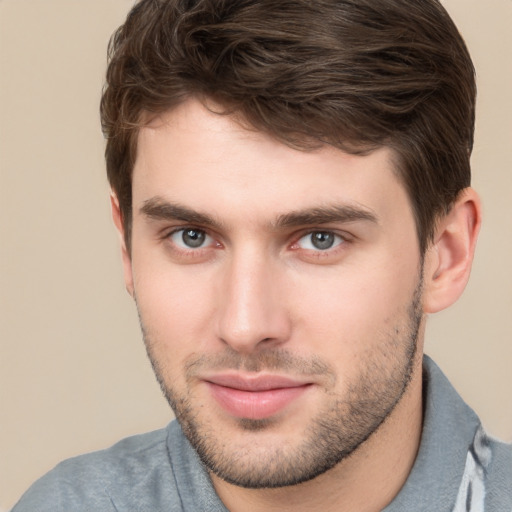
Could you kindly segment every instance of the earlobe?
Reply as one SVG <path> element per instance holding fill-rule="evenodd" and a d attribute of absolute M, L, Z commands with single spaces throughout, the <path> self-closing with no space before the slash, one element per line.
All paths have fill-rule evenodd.
<path fill-rule="evenodd" d="M 436 230 L 434 242 L 425 254 L 423 307 L 425 313 L 434 313 L 450 306 L 460 297 L 468 281 L 472 265 L 477 238 L 481 223 L 481 204 L 478 196 L 472 188 L 467 188 L 460 195 L 448 214 L 439 221 Z"/>
<path fill-rule="evenodd" d="M 126 246 L 125 229 L 117 195 L 112 191 L 110 196 L 111 202 L 111 209 L 113 221 L 119 235 L 120 240 L 124 279 L 126 288 L 129 294 L 133 297 L 134 293 L 133 278 L 132 265 L 130 253 Z"/>

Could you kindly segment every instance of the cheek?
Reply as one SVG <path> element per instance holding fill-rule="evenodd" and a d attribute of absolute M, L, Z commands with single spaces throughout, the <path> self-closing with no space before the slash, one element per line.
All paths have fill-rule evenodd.
<path fill-rule="evenodd" d="M 190 268 L 184 271 L 179 267 L 167 267 L 164 272 L 161 265 L 149 264 L 142 259 L 138 261 L 134 258 L 134 279 L 135 295 L 140 316 L 147 336 L 153 345 L 156 356 L 169 360 L 169 365 L 181 361 L 193 352 L 201 350 L 207 341 L 208 336 L 207 327 L 210 323 L 212 315 L 212 298 L 213 292 L 208 285 L 208 280 L 204 279 Z"/>
<path fill-rule="evenodd" d="M 302 279 L 296 288 L 294 301 L 295 321 L 297 329 L 303 333 L 303 337 L 309 339 L 311 348 L 319 353 L 328 351 L 331 356 L 351 361 L 359 359 L 364 352 L 371 349 L 397 327 L 408 321 L 409 309 L 417 283 L 418 273 L 415 264 L 405 265 L 399 270 L 390 260 L 388 265 L 367 266 L 363 269 L 337 269 L 320 279 Z"/>

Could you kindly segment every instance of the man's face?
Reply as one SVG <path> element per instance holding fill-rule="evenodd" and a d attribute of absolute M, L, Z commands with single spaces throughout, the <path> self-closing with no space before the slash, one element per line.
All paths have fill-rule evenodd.
<path fill-rule="evenodd" d="M 292 149 L 259 132 L 243 129 L 228 116 L 212 114 L 193 100 L 158 118 L 140 132 L 133 182 L 133 224 L 131 260 L 125 257 L 127 284 L 136 299 L 147 348 L 159 380 L 185 432 L 209 469 L 227 481 L 246 487 L 271 487 L 289 485 L 316 477 L 357 449 L 386 419 L 404 393 L 419 357 L 416 348 L 421 320 L 421 262 L 412 211 L 405 190 L 394 173 L 390 150 L 382 148 L 366 156 L 353 156 L 328 146 L 309 152 Z"/>

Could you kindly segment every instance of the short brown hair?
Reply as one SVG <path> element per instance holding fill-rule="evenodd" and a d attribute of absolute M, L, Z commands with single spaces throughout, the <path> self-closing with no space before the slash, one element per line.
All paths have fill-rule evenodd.
<path fill-rule="evenodd" d="M 420 247 L 423 252 L 432 238 L 437 218 L 448 211 L 460 192 L 470 184 L 470 155 L 473 143 L 475 96 L 474 69 L 465 44 L 448 14 L 437 0 L 141 0 L 133 7 L 125 22 L 112 37 L 109 47 L 109 65 L 101 105 L 102 126 L 107 139 L 106 152 L 107 173 L 111 185 L 118 197 L 129 247 L 132 215 L 131 176 L 135 160 L 138 130 L 148 115 L 162 113 L 192 96 L 202 99 L 212 99 L 229 113 L 235 113 L 250 126 L 268 133 L 289 145 L 306 150 L 327 143 L 352 153 L 361 153 L 386 145 L 394 150 L 398 172 L 408 192 L 415 216 Z"/>

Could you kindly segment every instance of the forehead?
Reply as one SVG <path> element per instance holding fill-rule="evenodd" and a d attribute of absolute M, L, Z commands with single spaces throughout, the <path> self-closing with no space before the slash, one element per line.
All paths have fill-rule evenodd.
<path fill-rule="evenodd" d="M 249 217 L 259 215 L 282 214 L 300 208 L 317 207 L 332 202 L 359 206 L 384 213 L 391 207 L 410 210 L 408 198 L 395 170 L 392 150 L 384 147 L 364 156 L 349 154 L 328 145 L 309 151 L 292 148 L 259 131 L 247 129 L 230 116 L 213 112 L 195 100 L 190 100 L 156 118 L 140 130 L 137 155 L 133 177 L 133 201 L 135 210 L 146 201 L 158 196 L 173 202 L 185 203 L 191 208 L 216 210 L 212 213 L 236 212 Z"/>

